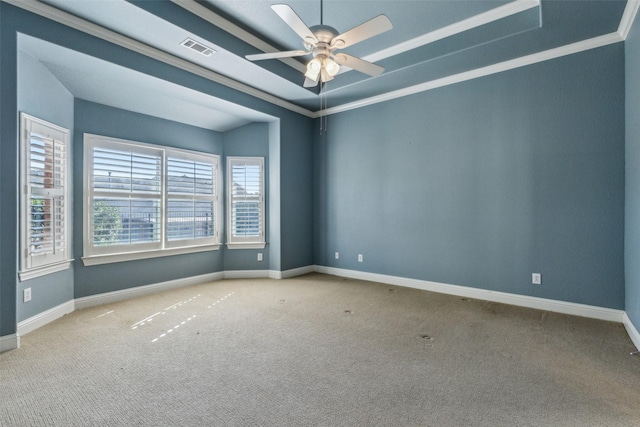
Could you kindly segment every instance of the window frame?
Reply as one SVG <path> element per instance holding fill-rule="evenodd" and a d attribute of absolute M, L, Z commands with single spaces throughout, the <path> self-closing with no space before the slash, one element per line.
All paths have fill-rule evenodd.
<path fill-rule="evenodd" d="M 263 249 L 266 245 L 266 217 L 265 213 L 266 209 L 265 196 L 265 161 L 264 157 L 229 156 L 226 163 L 227 171 L 226 175 L 227 179 L 226 185 L 227 199 L 227 249 Z M 233 236 L 233 204 L 234 200 L 233 193 L 233 182 L 232 171 L 234 165 L 255 165 L 259 166 L 260 174 L 260 184 L 259 207 L 260 205 L 259 219 L 261 226 L 260 234 L 257 236 Z"/>
<path fill-rule="evenodd" d="M 71 181 L 71 159 L 70 130 L 22 112 L 20 116 L 20 206 L 19 210 L 20 226 L 20 269 L 18 274 L 20 281 L 24 281 L 68 269 L 73 260 L 71 256 L 71 222 L 70 218 L 72 202 Z M 31 185 L 31 133 L 37 133 L 52 141 L 54 157 L 57 144 L 61 144 L 64 148 L 61 159 L 64 163 L 60 188 L 42 189 Z M 41 255 L 33 255 L 30 251 L 30 225 L 32 218 L 30 214 L 32 206 L 31 200 L 33 195 L 51 199 L 54 204 L 56 199 L 62 200 L 61 221 L 62 235 L 58 237 L 56 233 L 55 214 L 53 219 L 52 230 L 53 250 Z M 56 241 L 61 242 L 61 248 L 57 249 Z M 52 178 L 55 171 L 52 161 Z"/>
<path fill-rule="evenodd" d="M 153 144 L 85 133 L 83 140 L 84 153 L 83 170 L 83 262 L 86 266 L 200 252 L 218 250 L 221 244 L 223 210 L 220 195 L 221 172 L 220 163 L 220 155 Z M 95 197 L 106 197 L 110 192 L 97 190 L 93 186 L 93 152 L 96 147 L 114 150 L 130 150 L 142 153 L 157 155 L 160 157 L 160 191 L 157 197 L 151 194 L 142 198 L 159 200 L 160 239 L 156 242 L 102 246 L 94 246 L 92 239 L 93 235 L 93 205 Z M 202 238 L 169 240 L 168 225 L 168 203 L 171 196 L 168 192 L 168 158 L 175 158 L 212 163 L 213 167 L 213 192 L 210 198 L 213 204 L 213 236 Z M 128 192 L 112 192 L 114 197 L 123 196 Z"/>

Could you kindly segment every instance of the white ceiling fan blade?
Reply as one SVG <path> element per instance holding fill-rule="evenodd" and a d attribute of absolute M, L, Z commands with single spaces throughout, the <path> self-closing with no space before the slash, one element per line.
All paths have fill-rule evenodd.
<path fill-rule="evenodd" d="M 350 55 L 343 53 L 339 53 L 334 56 L 334 60 L 339 64 L 371 76 L 377 76 L 384 72 L 384 68 L 378 65 L 372 63 Z"/>
<path fill-rule="evenodd" d="M 248 60 L 253 61 L 271 59 L 284 58 L 302 56 L 312 53 L 311 52 L 302 50 L 297 50 L 295 51 L 287 51 L 267 53 L 246 55 L 245 58 Z"/>
<path fill-rule="evenodd" d="M 318 81 L 320 77 L 320 71 L 322 70 L 318 69 L 319 70 L 315 71 L 308 69 L 305 75 L 306 79 L 311 81 L 318 82 Z"/>
<path fill-rule="evenodd" d="M 290 27 L 307 43 L 315 45 L 318 41 L 314 34 L 302 20 L 293 10 L 290 6 L 283 4 L 276 4 L 271 6 L 271 7 L 289 27 Z"/>
<path fill-rule="evenodd" d="M 307 87 L 306 88 L 310 87 L 314 87 L 318 85 L 318 80 L 313 80 L 307 77 L 306 77 L 304 82 L 303 87 Z"/>
<path fill-rule="evenodd" d="M 337 49 L 345 48 L 392 29 L 393 26 L 389 19 L 384 15 L 380 15 L 333 38 L 331 42 L 331 46 Z"/>

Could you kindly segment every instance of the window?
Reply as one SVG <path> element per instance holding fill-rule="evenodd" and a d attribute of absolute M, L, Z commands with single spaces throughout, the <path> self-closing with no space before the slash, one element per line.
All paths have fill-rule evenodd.
<path fill-rule="evenodd" d="M 227 157 L 228 229 L 228 247 L 232 249 L 243 248 L 252 249 L 265 247 L 264 218 L 264 159 L 253 157 Z"/>
<path fill-rule="evenodd" d="M 84 232 L 84 260 L 85 265 L 145 258 L 206 250 L 218 249 L 220 241 L 217 188 L 219 169 L 219 156 L 86 134 L 84 140 L 85 160 L 85 190 L 86 198 Z"/>
<path fill-rule="evenodd" d="M 70 263 L 69 242 L 69 208 L 70 204 L 69 179 L 69 131 L 63 128 L 28 115 L 21 112 L 21 255 L 20 280 L 25 280 L 69 268 Z"/>

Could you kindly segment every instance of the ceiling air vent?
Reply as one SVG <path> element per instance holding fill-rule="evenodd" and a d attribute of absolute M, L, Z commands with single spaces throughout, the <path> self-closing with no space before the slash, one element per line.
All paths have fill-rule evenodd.
<path fill-rule="evenodd" d="M 198 53 L 208 57 L 212 55 L 212 54 L 216 52 L 215 50 L 204 45 L 192 39 L 188 38 L 180 44 Z"/>

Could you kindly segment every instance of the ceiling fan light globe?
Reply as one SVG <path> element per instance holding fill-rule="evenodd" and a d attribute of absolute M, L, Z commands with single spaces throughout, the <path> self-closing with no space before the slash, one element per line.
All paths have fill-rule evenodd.
<path fill-rule="evenodd" d="M 323 69 L 320 74 L 320 78 L 323 83 L 324 83 L 328 82 L 334 79 L 334 77 L 329 74 L 326 70 L 327 69 Z"/>
<path fill-rule="evenodd" d="M 317 58 L 313 58 L 307 65 L 307 72 L 310 73 L 316 74 L 320 71 L 322 67 L 322 62 Z"/>
<path fill-rule="evenodd" d="M 324 60 L 324 64 L 323 64 L 326 71 L 331 77 L 335 76 L 339 71 L 340 70 L 340 66 L 334 61 L 328 58 Z"/>

